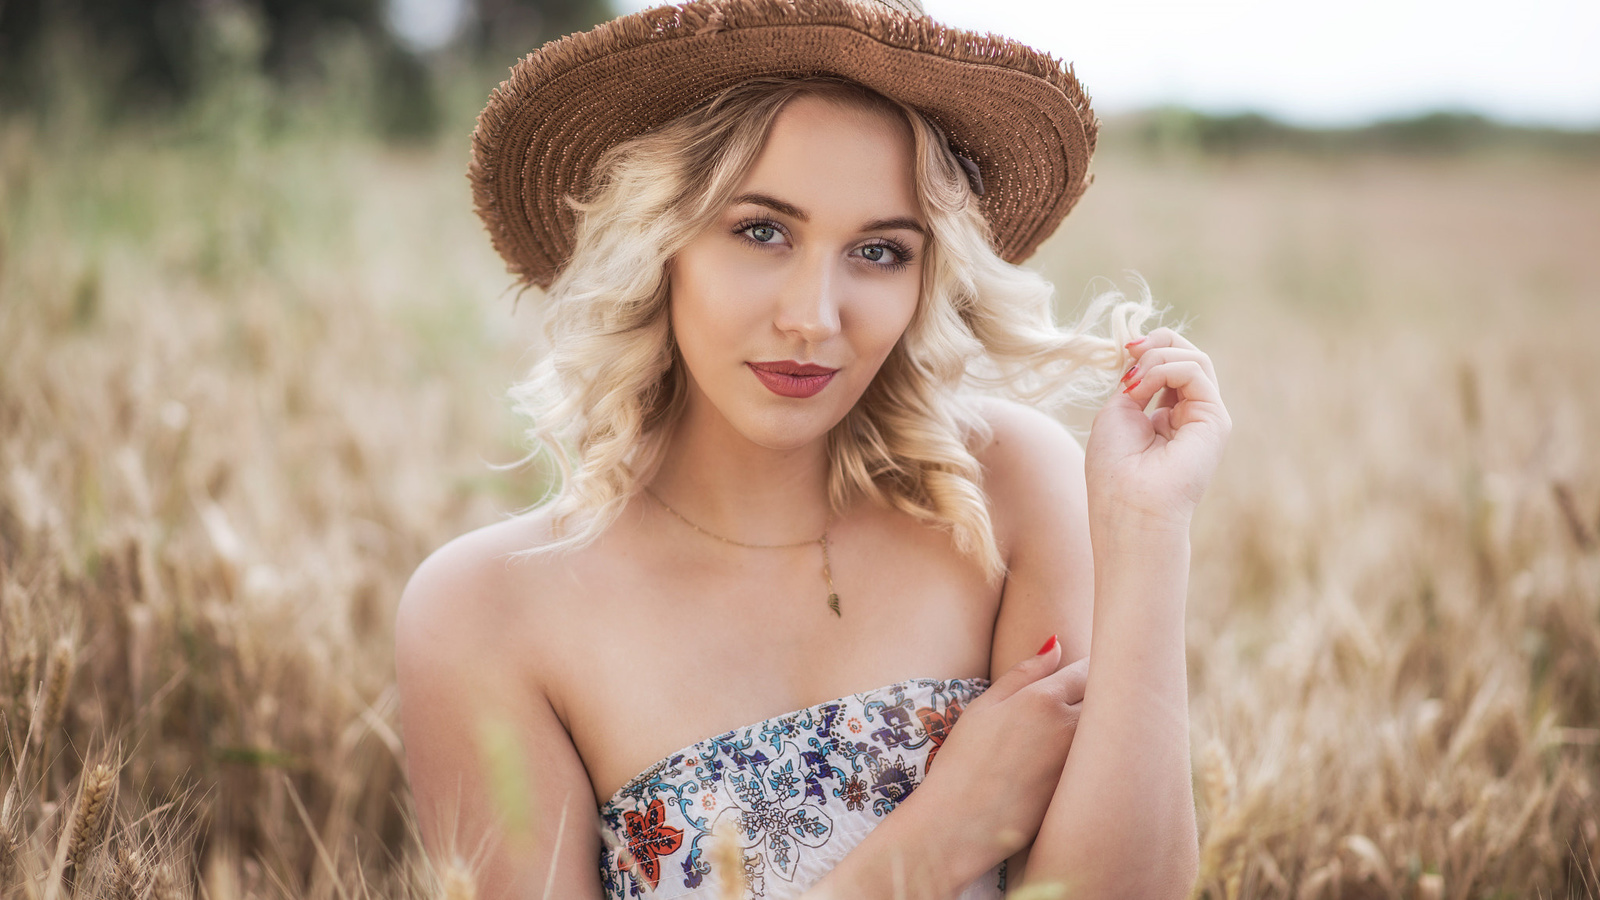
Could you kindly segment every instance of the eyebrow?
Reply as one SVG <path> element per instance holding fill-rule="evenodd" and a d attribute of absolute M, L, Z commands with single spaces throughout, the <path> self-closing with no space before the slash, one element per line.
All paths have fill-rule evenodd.
<path fill-rule="evenodd" d="M 766 194 L 758 193 L 745 193 L 734 198 L 734 204 L 751 204 L 765 207 L 803 222 L 810 222 L 810 217 L 797 206 Z M 927 230 L 921 222 L 911 217 L 897 217 L 870 221 L 861 231 L 895 230 L 900 229 L 913 231 L 927 237 Z"/>

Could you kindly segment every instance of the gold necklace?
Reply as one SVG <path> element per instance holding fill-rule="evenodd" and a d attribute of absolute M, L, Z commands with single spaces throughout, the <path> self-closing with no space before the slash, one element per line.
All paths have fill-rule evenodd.
<path fill-rule="evenodd" d="M 792 543 L 775 545 L 752 544 L 741 542 L 722 536 L 703 528 L 687 518 L 665 502 L 648 487 L 643 487 L 644 491 L 668 512 L 697 532 L 727 544 L 748 549 L 786 549 L 800 547 L 812 544 L 820 544 L 823 555 L 823 572 L 828 588 L 827 605 L 836 617 L 841 617 L 839 598 L 833 584 L 829 554 L 828 529 L 831 524 L 831 512 L 829 515 L 822 534 L 819 538 Z"/>

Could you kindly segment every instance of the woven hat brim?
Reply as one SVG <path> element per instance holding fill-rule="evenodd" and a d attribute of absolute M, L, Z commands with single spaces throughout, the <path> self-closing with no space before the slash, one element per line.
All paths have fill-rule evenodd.
<path fill-rule="evenodd" d="M 826 75 L 853 80 L 916 109 L 947 134 L 954 149 L 978 163 L 986 189 L 979 203 L 991 226 L 998 254 L 1016 263 L 1030 256 L 1066 216 L 1085 189 L 1098 126 L 1088 100 L 1069 67 L 1018 42 L 956 29 L 926 19 L 843 0 L 703 0 L 627 16 L 547 45 L 518 63 L 477 120 L 470 174 L 477 210 L 511 271 L 527 282 L 547 287 L 571 253 L 576 218 L 562 198 L 585 195 L 594 163 L 604 150 L 682 115 L 724 89 L 760 76 L 800 77 Z"/>

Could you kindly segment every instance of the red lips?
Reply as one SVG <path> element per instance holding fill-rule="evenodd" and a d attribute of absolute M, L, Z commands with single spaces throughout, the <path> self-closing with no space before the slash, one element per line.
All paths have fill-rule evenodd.
<path fill-rule="evenodd" d="M 804 398 L 812 396 L 821 391 L 831 380 L 838 369 L 788 360 L 771 362 L 746 363 L 755 375 L 768 389 L 781 396 L 792 398 Z"/>

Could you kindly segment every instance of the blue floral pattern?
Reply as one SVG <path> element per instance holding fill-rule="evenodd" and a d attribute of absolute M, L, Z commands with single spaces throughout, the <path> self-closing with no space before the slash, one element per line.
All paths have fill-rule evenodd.
<path fill-rule="evenodd" d="M 717 896 L 718 876 L 709 863 L 714 833 L 731 834 L 739 847 L 751 896 L 768 900 L 795 897 L 828 872 L 917 787 L 963 707 L 989 686 L 987 679 L 912 679 L 813 706 L 706 739 L 668 756 L 629 781 L 599 810 L 607 839 L 599 863 L 606 898 Z M 989 900 L 1003 896 L 1004 863 L 962 893 L 963 900 Z"/>

